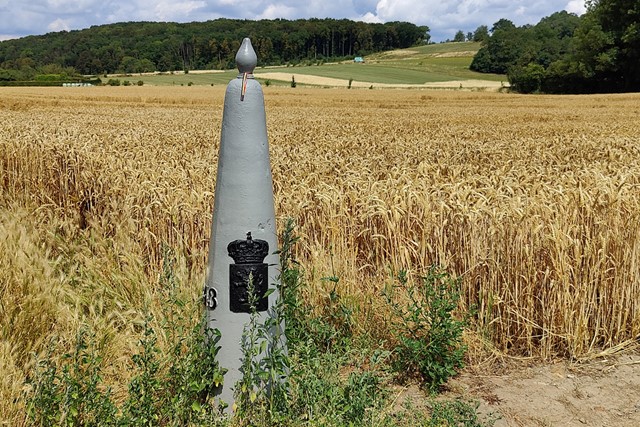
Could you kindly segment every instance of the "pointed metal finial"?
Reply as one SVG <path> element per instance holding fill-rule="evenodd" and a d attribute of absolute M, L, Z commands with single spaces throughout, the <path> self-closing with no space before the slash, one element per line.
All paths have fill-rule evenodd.
<path fill-rule="evenodd" d="M 244 38 L 235 58 L 238 69 L 241 75 L 246 73 L 248 74 L 252 74 L 257 64 L 257 57 L 255 52 L 252 46 L 250 38 Z"/>

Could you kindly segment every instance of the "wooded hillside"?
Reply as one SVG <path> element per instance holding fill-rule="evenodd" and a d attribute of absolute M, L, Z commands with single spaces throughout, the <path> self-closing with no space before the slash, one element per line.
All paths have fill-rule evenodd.
<path fill-rule="evenodd" d="M 235 55 L 243 38 L 250 37 L 258 56 L 259 65 L 294 63 L 307 59 L 318 61 L 334 58 L 366 54 L 390 49 L 405 48 L 429 40 L 429 28 L 405 22 L 393 22 L 384 24 L 356 22 L 344 19 L 272 20 L 251 21 L 247 20 L 218 19 L 213 21 L 186 23 L 130 22 L 96 26 L 84 30 L 53 33 L 0 42 L 0 69 L 19 71 L 27 74 L 39 67 L 52 64 L 62 67 L 72 67 L 81 74 L 124 73 L 203 69 L 227 69 L 233 67 Z"/>

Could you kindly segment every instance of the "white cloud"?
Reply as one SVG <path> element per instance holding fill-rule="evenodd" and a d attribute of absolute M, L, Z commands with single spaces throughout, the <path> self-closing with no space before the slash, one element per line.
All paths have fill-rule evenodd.
<path fill-rule="evenodd" d="M 47 30 L 51 32 L 65 31 L 69 31 L 71 28 L 68 20 L 66 20 L 58 18 L 52 22 L 47 26 Z"/>
<path fill-rule="evenodd" d="M 359 18 L 359 20 L 364 22 L 371 23 L 382 23 L 382 21 L 375 15 L 371 12 L 367 12 Z"/>
<path fill-rule="evenodd" d="M 188 1 L 162 1 L 156 4 L 154 8 L 154 15 L 157 19 L 162 21 L 177 20 L 181 20 L 187 18 L 194 12 L 206 6 L 206 1 Z"/>
<path fill-rule="evenodd" d="M 260 14 L 255 18 L 260 19 L 273 19 L 280 18 L 291 19 L 296 17 L 296 9 L 279 3 L 270 5 Z"/>
<path fill-rule="evenodd" d="M 582 15 L 586 12 L 586 8 L 584 0 L 570 0 L 565 7 L 566 12 L 574 13 L 578 15 Z"/>
<path fill-rule="evenodd" d="M 49 11 L 56 11 L 64 13 L 68 13 L 71 12 L 75 13 L 82 12 L 86 12 L 97 5 L 99 3 L 94 0 L 46 0 L 44 3 Z"/>

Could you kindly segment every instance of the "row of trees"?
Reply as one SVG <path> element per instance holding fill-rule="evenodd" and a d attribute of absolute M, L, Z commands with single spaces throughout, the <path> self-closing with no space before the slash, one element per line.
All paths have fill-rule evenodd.
<path fill-rule="evenodd" d="M 19 62 L 20 69 L 4 69 L 0 68 L 0 86 L 15 85 L 23 85 L 58 86 L 64 82 L 77 82 L 98 83 L 99 80 L 92 80 L 79 75 L 75 69 L 71 67 L 62 67 L 56 64 L 48 64 L 43 66 L 35 67 L 33 61 L 28 59 L 24 59 Z"/>
<path fill-rule="evenodd" d="M 481 25 L 473 32 L 468 32 L 465 34 L 462 30 L 458 30 L 454 36 L 453 40 L 448 40 L 446 41 L 461 42 L 469 41 L 478 42 L 486 42 L 489 36 L 489 31 L 487 25 Z"/>
<path fill-rule="evenodd" d="M 487 39 L 474 58 L 470 68 L 475 71 L 506 74 L 512 87 L 519 92 L 578 93 L 640 91 L 640 3 L 636 0 L 590 0 L 586 14 L 581 17 L 565 12 L 559 12 L 543 19 L 534 26 L 516 27 L 510 20 L 502 19 L 494 24 Z"/>
<path fill-rule="evenodd" d="M 42 36 L 34 36 L 0 42 L 0 68 L 18 70 L 28 67 L 35 68 L 47 64 L 56 64 L 62 67 L 72 67 L 82 74 L 96 74 L 120 72 L 128 73 L 200 69 L 226 69 L 234 67 L 235 55 L 243 37 L 251 37 L 260 65 L 281 64 L 309 59 L 317 61 L 356 55 L 364 55 L 379 51 L 408 47 L 429 41 L 429 28 L 405 22 L 392 22 L 383 24 L 356 22 L 344 19 L 274 20 L 250 21 L 246 20 L 219 19 L 212 21 L 187 23 L 189 24 L 144 22 L 101 25 L 78 31 L 50 33 Z"/>

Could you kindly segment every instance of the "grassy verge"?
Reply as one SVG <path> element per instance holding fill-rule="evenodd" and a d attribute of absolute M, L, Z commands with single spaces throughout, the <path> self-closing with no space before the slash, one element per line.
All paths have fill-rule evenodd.
<path fill-rule="evenodd" d="M 74 267 L 68 263 L 56 264 L 50 253 L 43 262 L 53 266 L 52 276 L 69 275 L 85 295 L 79 315 L 68 329 L 75 331 L 72 339 L 59 342 L 60 330 L 48 334 L 41 351 L 25 372 L 26 382 L 20 395 L 14 397 L 13 416 L 4 422 L 40 426 L 212 426 L 310 426 L 407 426 L 416 424 L 430 426 L 491 426 L 494 419 L 478 416 L 474 403 L 462 400 L 444 401 L 426 392 L 421 402 L 406 402 L 401 408 L 395 405 L 394 386 L 406 379 L 406 366 L 397 359 L 424 348 L 432 338 L 412 330 L 411 335 L 422 339 L 413 343 L 413 349 L 390 346 L 370 335 L 355 333 L 354 310 L 333 291 L 328 296 L 330 302 L 320 314 L 314 315 L 303 297 L 304 273 L 293 257 L 294 236 L 289 222 L 282 238 L 281 310 L 287 322 L 288 353 L 284 363 L 263 365 L 263 374 L 248 379 L 246 397 L 238 395 L 236 416 L 230 417 L 221 410 L 215 397 L 215 389 L 224 379 L 224 369 L 217 364 L 216 332 L 202 329 L 199 299 L 188 282 L 178 253 L 166 247 L 162 270 L 158 274 L 154 294 L 144 296 L 135 311 L 137 320 L 127 335 L 134 344 L 129 352 L 118 356 L 114 350 L 114 338 L 128 326 L 105 325 L 94 312 L 99 287 L 93 287 L 90 277 L 99 277 L 96 264 L 84 263 L 85 276 L 73 276 Z M 107 250 L 108 240 L 96 235 L 58 235 L 55 242 L 61 252 Z M 258 379 L 281 373 L 286 368 L 288 377 L 278 393 Z M 436 392 L 438 384 L 419 374 L 411 379 Z M 427 329 L 448 334 L 452 331 L 433 326 Z M 410 331 L 400 327 L 398 339 Z M 340 279 L 330 276 L 326 279 L 337 285 Z M 447 309 L 425 300 L 425 305 Z M 439 347 L 438 352 L 449 353 L 451 349 Z M 425 319 L 416 320 L 423 328 Z"/>

